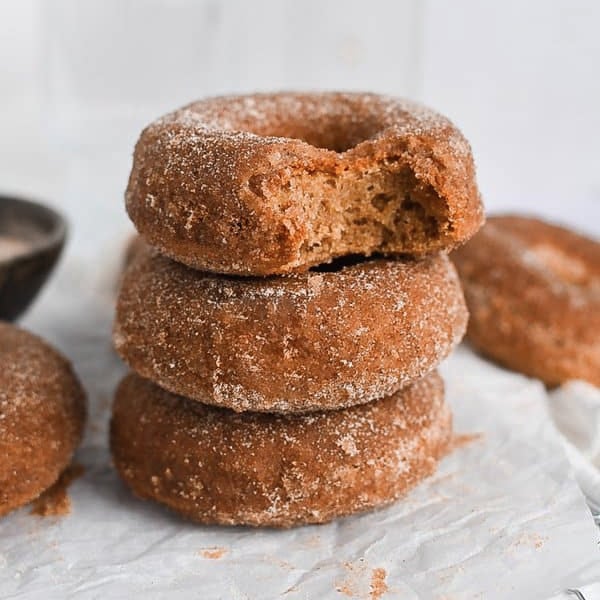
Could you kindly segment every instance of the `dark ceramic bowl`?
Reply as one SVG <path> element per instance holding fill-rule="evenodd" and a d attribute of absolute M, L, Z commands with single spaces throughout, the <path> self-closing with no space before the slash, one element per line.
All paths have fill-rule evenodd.
<path fill-rule="evenodd" d="M 57 213 L 49 208 L 37 203 L 17 198 L 0 195 L 0 319 L 12 321 L 22 314 L 36 296 L 53 269 L 61 253 L 65 241 L 67 228 L 65 220 Z"/>

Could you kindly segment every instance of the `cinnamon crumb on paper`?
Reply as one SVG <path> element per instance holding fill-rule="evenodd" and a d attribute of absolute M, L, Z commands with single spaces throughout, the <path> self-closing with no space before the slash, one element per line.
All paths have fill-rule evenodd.
<path fill-rule="evenodd" d="M 461 448 L 470 444 L 483 438 L 483 433 L 467 433 L 463 434 L 455 434 L 453 438 L 450 443 L 450 450 L 452 451 Z"/>
<path fill-rule="evenodd" d="M 352 598 L 358 598 L 366 600 L 381 600 L 384 594 L 390 590 L 386 582 L 387 574 L 385 569 L 380 567 L 369 569 L 363 558 L 356 563 L 348 562 L 342 563 L 348 575 L 343 581 L 337 584 L 335 589 L 339 593 Z"/>
<path fill-rule="evenodd" d="M 211 547 L 200 550 L 200 555 L 204 558 L 216 560 L 222 558 L 227 552 L 227 548 L 217 547 Z"/>
<path fill-rule="evenodd" d="M 71 502 L 67 492 L 68 488 L 73 481 L 83 475 L 84 471 L 84 467 L 78 463 L 73 463 L 64 470 L 55 484 L 40 495 L 32 504 L 31 514 L 42 517 L 51 516 L 63 516 L 69 514 L 71 510 Z"/>
<path fill-rule="evenodd" d="M 372 570 L 370 588 L 370 600 L 378 600 L 388 591 L 388 587 L 386 581 L 387 573 L 385 569 L 381 568 L 376 568 Z"/>

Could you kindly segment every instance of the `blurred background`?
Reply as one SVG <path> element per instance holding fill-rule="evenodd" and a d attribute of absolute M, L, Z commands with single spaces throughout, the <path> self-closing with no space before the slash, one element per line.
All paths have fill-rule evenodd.
<path fill-rule="evenodd" d="M 295 88 L 368 90 L 413 97 L 448 115 L 471 141 L 478 167 L 478 179 L 489 212 L 510 209 L 543 215 L 600 237 L 600 2 L 593 0 L 505 0 L 501 2 L 474 0 L 253 0 L 0 0 L 0 191 L 36 196 L 65 211 L 72 225 L 69 252 L 86 261 L 122 239 L 130 228 L 122 205 L 133 145 L 142 126 L 160 114 L 204 95 Z"/>

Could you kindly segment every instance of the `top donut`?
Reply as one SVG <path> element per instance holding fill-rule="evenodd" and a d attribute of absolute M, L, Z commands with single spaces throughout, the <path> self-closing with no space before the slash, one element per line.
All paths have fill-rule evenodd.
<path fill-rule="evenodd" d="M 138 230 L 149 243 L 171 258 L 197 269 L 228 274 L 265 275 L 301 271 L 347 254 L 421 255 L 450 250 L 470 238 L 483 223 L 483 211 L 475 179 L 475 169 L 469 144 L 451 122 L 433 111 L 401 99 L 370 94 L 325 92 L 260 94 L 214 98 L 190 104 L 153 122 L 143 131 L 134 151 L 133 166 L 126 194 L 127 211 Z"/>

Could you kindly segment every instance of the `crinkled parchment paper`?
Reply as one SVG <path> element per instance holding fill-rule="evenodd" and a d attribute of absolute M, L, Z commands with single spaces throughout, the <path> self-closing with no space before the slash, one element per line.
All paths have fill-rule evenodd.
<path fill-rule="evenodd" d="M 324 525 L 284 531 L 205 527 L 190 524 L 158 506 L 135 499 L 118 480 L 107 451 L 107 430 L 112 390 L 125 370 L 110 348 L 110 323 L 114 290 L 91 268 L 72 263 L 64 265 L 23 324 L 53 341 L 71 357 L 89 392 L 90 418 L 85 443 L 76 457 L 86 471 L 69 489 L 73 510 L 65 517 L 36 517 L 26 507 L 0 521 L 0 597 L 5 598 L 51 599 L 136 598 L 260 599 L 361 598 L 372 600 L 395 598 L 484 599 L 543 598 L 600 578 L 598 535 L 547 414 L 545 392 L 540 384 L 492 366 L 461 347 L 443 367 L 449 400 L 454 409 L 457 434 L 478 434 L 443 461 L 436 475 L 390 508 Z"/>

